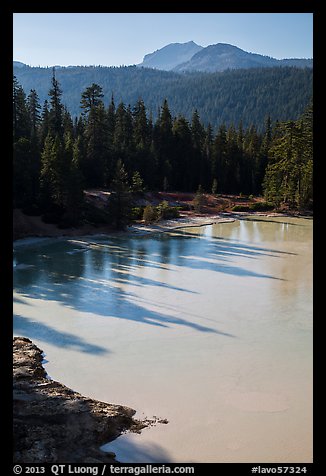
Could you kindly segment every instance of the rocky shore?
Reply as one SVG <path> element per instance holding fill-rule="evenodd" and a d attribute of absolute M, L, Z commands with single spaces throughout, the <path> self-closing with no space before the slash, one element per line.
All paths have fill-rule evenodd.
<path fill-rule="evenodd" d="M 154 420 L 146 420 L 142 421 L 134 419 L 135 410 L 124 406 L 110 404 L 87 398 L 68 388 L 64 385 L 48 378 L 42 365 L 43 353 L 32 341 L 24 337 L 14 337 L 13 344 L 13 393 L 14 455 L 14 463 L 91 463 L 116 462 L 114 453 L 104 453 L 99 449 L 100 445 L 108 442 L 116 438 L 125 431 L 139 432 L 144 428 L 154 424 Z"/>

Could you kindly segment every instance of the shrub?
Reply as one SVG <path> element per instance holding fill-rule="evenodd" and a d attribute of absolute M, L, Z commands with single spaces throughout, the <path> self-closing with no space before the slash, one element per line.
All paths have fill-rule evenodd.
<path fill-rule="evenodd" d="M 250 207 L 245 205 L 235 205 L 232 209 L 232 211 L 235 211 L 246 212 L 250 211 Z"/>
<path fill-rule="evenodd" d="M 156 208 L 157 215 L 158 219 L 162 219 L 167 218 L 169 207 L 169 205 L 167 201 L 162 201 Z"/>
<path fill-rule="evenodd" d="M 133 207 L 131 211 L 131 219 L 134 220 L 139 220 L 143 218 L 144 209 L 145 208 L 141 206 L 139 207 Z"/>
<path fill-rule="evenodd" d="M 167 201 L 162 201 L 156 208 L 157 218 L 160 219 L 170 219 L 179 217 L 179 211 L 180 207 L 176 207 L 170 206 L 169 205 Z"/>
<path fill-rule="evenodd" d="M 194 208 L 197 213 L 201 213 L 204 205 L 206 204 L 206 199 L 203 193 L 202 188 L 200 185 L 193 200 L 193 204 Z"/>
<path fill-rule="evenodd" d="M 147 223 L 151 223 L 156 220 L 157 216 L 156 210 L 150 205 L 148 205 L 144 208 L 143 215 L 143 219 L 147 225 Z"/>
<path fill-rule="evenodd" d="M 251 203 L 250 209 L 253 211 L 268 211 L 274 209 L 274 205 L 272 203 L 268 202 L 256 202 L 252 204 Z"/>
<path fill-rule="evenodd" d="M 180 205 L 182 206 L 175 207 L 179 212 L 182 211 L 189 211 L 193 209 L 192 205 L 190 204 L 185 203 L 185 204 Z"/>
<path fill-rule="evenodd" d="M 255 202 L 255 203 L 248 205 L 235 205 L 232 209 L 232 211 L 250 212 L 251 211 L 269 211 L 274 209 L 274 205 L 272 203 L 268 202 Z"/>

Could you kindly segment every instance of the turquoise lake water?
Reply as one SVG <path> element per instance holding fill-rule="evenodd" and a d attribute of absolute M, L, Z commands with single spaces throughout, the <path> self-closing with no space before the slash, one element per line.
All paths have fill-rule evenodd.
<path fill-rule="evenodd" d="M 32 338 L 44 351 L 46 372 L 54 379 L 89 397 L 135 408 L 139 418 L 156 416 L 170 420 L 167 425 L 159 424 L 140 433 L 124 435 L 107 446 L 123 462 L 311 462 L 312 455 L 312 219 L 280 217 L 249 217 L 234 222 L 181 230 L 167 234 L 126 234 L 68 239 L 19 240 L 14 247 L 14 334 Z"/>

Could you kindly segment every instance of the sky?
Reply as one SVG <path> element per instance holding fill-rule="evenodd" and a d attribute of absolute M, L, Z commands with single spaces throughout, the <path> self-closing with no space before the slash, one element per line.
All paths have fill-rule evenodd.
<path fill-rule="evenodd" d="M 116 66 L 141 63 L 144 55 L 152 52 L 170 43 L 193 41 L 204 47 L 215 43 L 228 43 L 250 52 L 271 56 L 278 59 L 294 57 L 301 58 L 311 58 L 313 54 L 313 13 L 308 13 L 13 13 L 13 59 L 32 66 L 75 65 L 93 65 Z"/>

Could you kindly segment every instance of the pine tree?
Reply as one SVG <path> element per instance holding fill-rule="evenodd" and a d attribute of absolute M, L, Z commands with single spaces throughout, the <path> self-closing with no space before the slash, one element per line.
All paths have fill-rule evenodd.
<path fill-rule="evenodd" d="M 107 110 L 107 152 L 105 164 L 105 174 L 106 180 L 105 185 L 107 186 L 111 181 L 113 179 L 114 165 L 116 163 L 115 156 L 114 138 L 115 130 L 115 124 L 116 120 L 115 115 L 116 110 L 114 100 L 113 94 L 112 94 L 110 103 Z"/>
<path fill-rule="evenodd" d="M 29 115 L 30 124 L 31 160 L 29 174 L 30 175 L 29 179 L 31 183 L 31 208 L 36 210 L 39 201 L 40 185 L 41 155 L 41 148 L 40 135 L 41 131 L 40 129 L 41 119 L 39 99 L 36 91 L 32 89 L 27 99 L 27 107 Z"/>
<path fill-rule="evenodd" d="M 49 101 L 45 100 L 43 106 L 41 115 L 40 136 L 40 144 L 41 150 L 43 150 L 45 143 L 46 137 L 48 136 L 49 132 L 49 107 L 48 102 Z"/>
<path fill-rule="evenodd" d="M 129 165 L 131 161 L 129 156 L 132 154 L 133 146 L 133 122 L 131 110 L 130 105 L 126 108 L 123 102 L 121 102 L 116 109 L 115 120 L 114 143 L 116 154 L 123 157 Z"/>
<path fill-rule="evenodd" d="M 228 187 L 225 170 L 227 162 L 227 131 L 226 127 L 223 123 L 219 128 L 217 133 L 213 142 L 212 152 L 211 171 L 211 175 L 213 179 L 216 178 L 220 184 L 220 192 L 225 194 L 228 190 Z"/>
<path fill-rule="evenodd" d="M 83 179 L 79 165 L 79 155 L 80 151 L 78 139 L 74 142 L 72 135 L 68 132 L 65 137 L 65 148 L 64 152 L 65 156 L 65 161 L 67 165 L 67 170 L 65 180 L 65 191 L 66 189 L 64 208 L 65 206 L 65 212 L 63 216 L 62 224 L 65 226 L 78 226 L 81 222 L 84 202 L 83 185 Z"/>
<path fill-rule="evenodd" d="M 289 121 L 278 124 L 269 151 L 268 164 L 263 185 L 265 198 L 273 203 L 277 206 L 283 205 L 291 208 L 298 207 L 296 208 L 310 207 L 312 203 L 312 179 L 313 161 L 312 138 L 312 109 L 310 106 L 298 121 Z"/>
<path fill-rule="evenodd" d="M 91 187 L 100 187 L 106 184 L 107 180 L 107 157 L 109 152 L 108 139 L 108 129 L 107 116 L 103 102 L 100 98 L 101 91 L 94 86 L 90 93 L 89 88 L 82 94 L 91 98 L 84 106 L 84 112 L 87 116 L 85 129 L 86 149 L 86 153 L 85 160 L 81 163 L 83 176 L 85 176 L 86 186 Z M 95 98 L 94 88 L 97 95 Z"/>
<path fill-rule="evenodd" d="M 133 173 L 131 184 L 131 191 L 134 193 L 138 194 L 143 193 L 145 189 L 144 186 L 144 182 L 139 172 L 137 171 Z"/>
<path fill-rule="evenodd" d="M 144 150 L 145 149 L 147 150 L 150 144 L 150 140 L 148 120 L 147 119 L 146 108 L 143 100 L 139 99 L 136 103 L 133 109 L 132 116 L 133 114 L 133 138 L 136 149 Z"/>
<path fill-rule="evenodd" d="M 51 81 L 52 88 L 49 91 L 50 103 L 49 118 L 49 122 L 48 126 L 49 128 L 49 132 L 52 137 L 58 136 L 62 141 L 64 132 L 63 123 L 63 106 L 61 102 L 62 91 L 61 91 L 59 83 L 55 76 L 55 68 L 53 68 L 53 73 Z"/>
<path fill-rule="evenodd" d="M 39 99 L 37 93 L 35 89 L 31 89 L 30 93 L 27 99 L 27 108 L 29 115 L 30 124 L 31 130 L 31 137 L 33 138 L 37 138 L 39 132 L 39 128 L 41 120 L 41 116 L 40 111 L 41 107 L 39 101 Z"/>
<path fill-rule="evenodd" d="M 31 133 L 32 127 L 29 113 L 28 102 L 24 90 L 14 76 L 13 85 L 13 171 L 13 201 L 14 207 L 20 207 L 26 210 L 36 205 L 37 197 L 37 190 L 35 185 L 37 184 L 37 157 L 37 148 L 35 143 L 32 139 Z"/>
<path fill-rule="evenodd" d="M 28 110 L 26 102 L 26 96 L 24 91 L 22 87 L 14 75 L 13 84 L 13 137 L 14 141 L 18 141 L 21 137 L 30 138 L 30 123 Z"/>
<path fill-rule="evenodd" d="M 173 178 L 173 189 L 187 191 L 194 189 L 197 178 L 195 175 L 197 175 L 196 165 L 193 163 L 194 159 L 194 155 L 190 125 L 184 116 L 179 115 L 173 122 L 174 148 L 174 158 L 172 180 Z"/>
<path fill-rule="evenodd" d="M 102 103 L 102 99 L 104 96 L 103 92 L 102 87 L 95 83 L 93 83 L 90 87 L 86 88 L 86 90 L 82 93 L 81 100 L 81 107 L 83 110 L 82 114 L 88 115 L 92 108 L 97 107 Z"/>
<path fill-rule="evenodd" d="M 164 179 L 165 177 L 168 183 L 173 182 L 172 174 L 174 158 L 174 139 L 172 129 L 172 116 L 166 99 L 165 99 L 161 108 L 158 118 L 154 127 L 153 134 L 154 147 L 157 164 L 157 169 L 156 173 L 157 177 L 157 186 L 160 190 L 163 186 Z"/>
<path fill-rule="evenodd" d="M 108 204 L 108 211 L 112 219 L 112 222 L 116 229 L 124 229 L 130 220 L 131 210 L 131 201 L 130 188 L 128 182 L 128 176 L 123 163 L 121 159 L 118 159 L 115 170 L 114 176 L 111 185 L 111 193 Z"/>
<path fill-rule="evenodd" d="M 206 158 L 206 154 L 204 154 L 204 148 L 205 140 L 206 136 L 204 128 L 200 121 L 200 118 L 197 110 L 195 110 L 192 117 L 191 128 L 192 142 L 194 151 L 196 158 L 196 170 L 192 170 L 193 174 L 196 179 L 195 186 L 198 187 L 200 183 L 206 185 L 208 181 L 208 166 Z"/>

